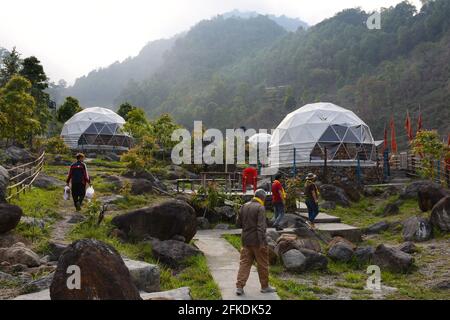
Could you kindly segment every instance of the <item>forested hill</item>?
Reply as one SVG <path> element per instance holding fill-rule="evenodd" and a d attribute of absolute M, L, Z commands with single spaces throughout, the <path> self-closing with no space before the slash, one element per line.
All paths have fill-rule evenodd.
<path fill-rule="evenodd" d="M 402 128 L 407 109 L 414 118 L 420 107 L 423 112 L 425 127 L 438 128 L 443 136 L 448 131 L 450 111 L 450 63 L 450 0 L 430 1 L 418 14 L 415 7 L 406 2 L 382 11 L 382 30 L 370 30 L 365 26 L 369 13 L 356 9 L 349 9 L 306 30 L 289 33 L 275 27 L 267 17 L 233 21 L 217 19 L 200 23 L 173 47 L 158 73 L 137 85 L 128 86 L 116 100 L 116 104 L 125 101 L 144 107 L 151 116 L 169 111 L 183 125 L 192 126 L 192 120 L 202 119 L 209 127 L 232 128 L 244 125 L 259 128 L 276 126 L 285 114 L 304 104 L 319 101 L 330 101 L 354 110 L 371 126 L 376 136 L 380 137 L 387 118 L 394 114 L 399 132 Z M 266 89 L 274 86 L 284 86 L 276 89 Z"/>
<path fill-rule="evenodd" d="M 284 15 L 280 16 L 271 15 L 267 15 L 267 17 L 275 22 L 282 27 L 288 31 L 295 32 L 300 27 L 306 29 L 309 27 L 307 23 L 298 18 L 294 18 L 288 17 Z M 235 17 L 246 18 L 253 18 L 261 15 L 257 12 L 253 11 L 249 11 L 243 12 L 238 10 L 234 10 L 221 15 L 225 18 Z"/>
<path fill-rule="evenodd" d="M 116 62 L 107 67 L 92 71 L 87 75 L 76 79 L 74 85 L 65 89 L 60 92 L 61 96 L 76 96 L 84 106 L 105 106 L 110 107 L 114 100 L 127 84 L 136 81 L 141 81 L 153 75 L 156 69 L 162 65 L 164 55 L 173 45 L 178 36 L 168 39 L 163 39 L 150 42 L 144 47 L 136 57 L 126 59 L 122 62 Z M 56 101 L 60 103 L 63 101 Z"/>

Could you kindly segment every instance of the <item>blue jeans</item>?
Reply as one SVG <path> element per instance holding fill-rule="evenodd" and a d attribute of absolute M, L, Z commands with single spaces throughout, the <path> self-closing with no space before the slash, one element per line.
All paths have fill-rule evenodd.
<path fill-rule="evenodd" d="M 285 208 L 283 202 L 282 202 L 273 203 L 273 204 L 275 216 L 275 220 L 273 226 L 274 227 L 275 227 L 279 226 L 284 216 L 285 212 Z"/>
<path fill-rule="evenodd" d="M 318 205 L 315 201 L 311 199 L 307 199 L 305 202 L 308 209 L 308 216 L 310 221 L 313 222 L 319 213 L 319 209 Z"/>

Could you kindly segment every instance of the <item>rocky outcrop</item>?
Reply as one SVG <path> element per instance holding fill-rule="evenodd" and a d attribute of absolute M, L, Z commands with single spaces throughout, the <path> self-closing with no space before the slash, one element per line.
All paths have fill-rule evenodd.
<path fill-rule="evenodd" d="M 83 239 L 74 242 L 65 250 L 59 259 L 58 264 L 50 289 L 50 295 L 52 300 L 141 300 L 138 290 L 133 282 L 129 271 L 121 257 L 115 249 L 109 245 L 97 240 L 91 239 Z M 78 266 L 80 271 L 81 286 L 78 290 L 69 289 L 67 284 L 72 283 L 70 277 L 75 275 L 70 272 L 69 266 Z"/>
<path fill-rule="evenodd" d="M 354 257 L 357 262 L 361 264 L 365 264 L 370 263 L 371 259 L 372 260 L 375 250 L 374 248 L 369 246 L 364 246 L 366 247 L 358 247 L 354 252 Z"/>
<path fill-rule="evenodd" d="M 145 262 L 127 259 L 125 257 L 124 262 L 130 273 L 132 279 L 137 288 L 142 291 L 149 292 L 155 292 L 160 290 L 160 270 L 157 265 L 151 264 Z"/>
<path fill-rule="evenodd" d="M 171 200 L 149 207 L 140 209 L 132 212 L 117 216 L 112 219 L 112 224 L 129 236 L 137 238 L 143 238 L 146 236 L 154 237 L 163 240 L 167 240 L 171 239 L 176 235 L 184 236 L 186 242 L 190 242 L 195 234 L 197 229 L 197 221 L 194 209 L 185 202 L 177 200 Z"/>
<path fill-rule="evenodd" d="M 0 234 L 3 234 L 12 230 L 17 226 L 21 218 L 23 213 L 21 208 L 17 206 L 8 204 L 6 203 L 0 203 Z"/>
<path fill-rule="evenodd" d="M 447 232 L 446 233 L 450 232 L 450 196 L 442 199 L 433 207 L 430 218 L 430 223 L 431 221 L 432 226 L 443 232 Z"/>
<path fill-rule="evenodd" d="M 61 187 L 64 187 L 65 183 L 61 180 L 51 176 L 45 175 L 47 174 L 40 173 L 38 177 L 36 179 L 33 184 L 33 186 L 49 190 L 54 189 Z"/>
<path fill-rule="evenodd" d="M 178 267 L 184 264 L 187 259 L 202 254 L 202 252 L 195 247 L 189 244 L 182 242 L 174 240 L 170 240 L 162 241 L 154 240 L 151 241 L 152 251 L 153 256 L 160 261 L 165 264 L 171 267 Z"/>
<path fill-rule="evenodd" d="M 9 146 L 5 151 L 5 153 L 10 163 L 14 164 L 30 162 L 34 160 L 34 157 L 28 150 L 14 146 Z"/>
<path fill-rule="evenodd" d="M 416 241 L 420 242 L 430 240 L 432 233 L 432 229 L 430 224 L 425 218 L 415 216 L 408 219 L 403 222 L 403 233 L 402 233 L 404 241 Z"/>
<path fill-rule="evenodd" d="M 345 192 L 342 188 L 332 185 L 328 184 L 324 184 L 319 187 L 320 191 L 320 196 L 326 201 L 332 201 L 344 207 L 349 207 L 350 205 L 350 201 Z"/>
<path fill-rule="evenodd" d="M 418 196 L 419 208 L 424 212 L 431 210 L 441 199 L 445 197 L 450 195 L 447 190 L 446 190 L 437 184 L 429 184 L 421 187 L 418 191 Z"/>
<path fill-rule="evenodd" d="M 284 266 L 287 271 L 296 272 L 303 272 L 306 266 L 306 258 L 299 250 L 295 249 L 292 249 L 280 255 Z"/>
<path fill-rule="evenodd" d="M 335 244 L 331 245 L 328 251 L 328 256 L 332 259 L 338 261 L 346 262 L 350 261 L 353 256 L 354 251 L 352 246 L 345 242 L 339 241 L 341 242 L 336 242 Z"/>
<path fill-rule="evenodd" d="M 394 272 L 405 273 L 409 271 L 413 265 L 414 260 L 412 256 L 396 248 L 388 247 L 381 243 L 376 249 L 373 255 L 373 263 L 381 268 L 381 270 L 385 269 Z"/>
<path fill-rule="evenodd" d="M 14 264 L 20 264 L 25 265 L 29 267 L 36 267 L 40 265 L 40 257 L 34 252 L 30 249 L 25 246 L 24 244 L 19 242 L 8 248 L 0 248 L 0 262 L 6 261 L 13 265 Z"/>
<path fill-rule="evenodd" d="M 9 179 L 10 177 L 8 172 L 4 167 L 0 166 L 0 203 L 6 202 L 7 192 L 7 187 L 9 183 Z"/>

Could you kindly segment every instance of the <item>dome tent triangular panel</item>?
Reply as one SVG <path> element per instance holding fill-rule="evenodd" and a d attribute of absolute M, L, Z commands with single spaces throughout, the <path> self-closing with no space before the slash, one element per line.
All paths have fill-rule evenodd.
<path fill-rule="evenodd" d="M 102 149 L 121 149 L 126 150 L 130 146 L 120 145 L 114 143 L 118 139 L 112 139 L 112 137 L 120 135 L 132 139 L 128 135 L 121 132 L 121 129 L 125 123 L 124 119 L 113 111 L 106 108 L 95 107 L 91 108 L 87 108 L 76 114 L 65 123 L 61 132 L 61 136 L 67 145 L 72 149 L 85 149 L 90 147 L 95 150 L 99 148 Z"/>
<path fill-rule="evenodd" d="M 311 161 L 319 158 L 323 159 L 325 155 L 320 156 L 320 152 L 326 148 L 327 152 L 327 158 L 333 161 L 335 156 L 339 156 L 339 160 L 354 160 L 356 152 L 360 148 L 359 144 L 375 144 L 368 126 L 355 114 L 351 111 L 330 103 L 326 103 L 321 102 L 306 105 L 288 114 L 274 131 L 269 149 L 271 153 L 271 165 L 278 166 L 292 166 L 294 159 L 299 162 L 304 161 Z"/>

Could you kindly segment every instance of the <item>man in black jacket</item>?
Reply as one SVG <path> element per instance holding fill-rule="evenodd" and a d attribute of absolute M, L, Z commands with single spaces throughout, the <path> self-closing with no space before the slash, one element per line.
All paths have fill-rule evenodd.
<path fill-rule="evenodd" d="M 83 162 L 85 157 L 83 153 L 78 153 L 76 156 L 77 161 L 71 165 L 68 176 L 66 182 L 68 187 L 71 181 L 71 190 L 74 203 L 76 210 L 79 211 L 81 210 L 81 206 L 85 196 L 86 190 L 86 186 L 90 184 L 90 178 L 85 163 Z"/>

